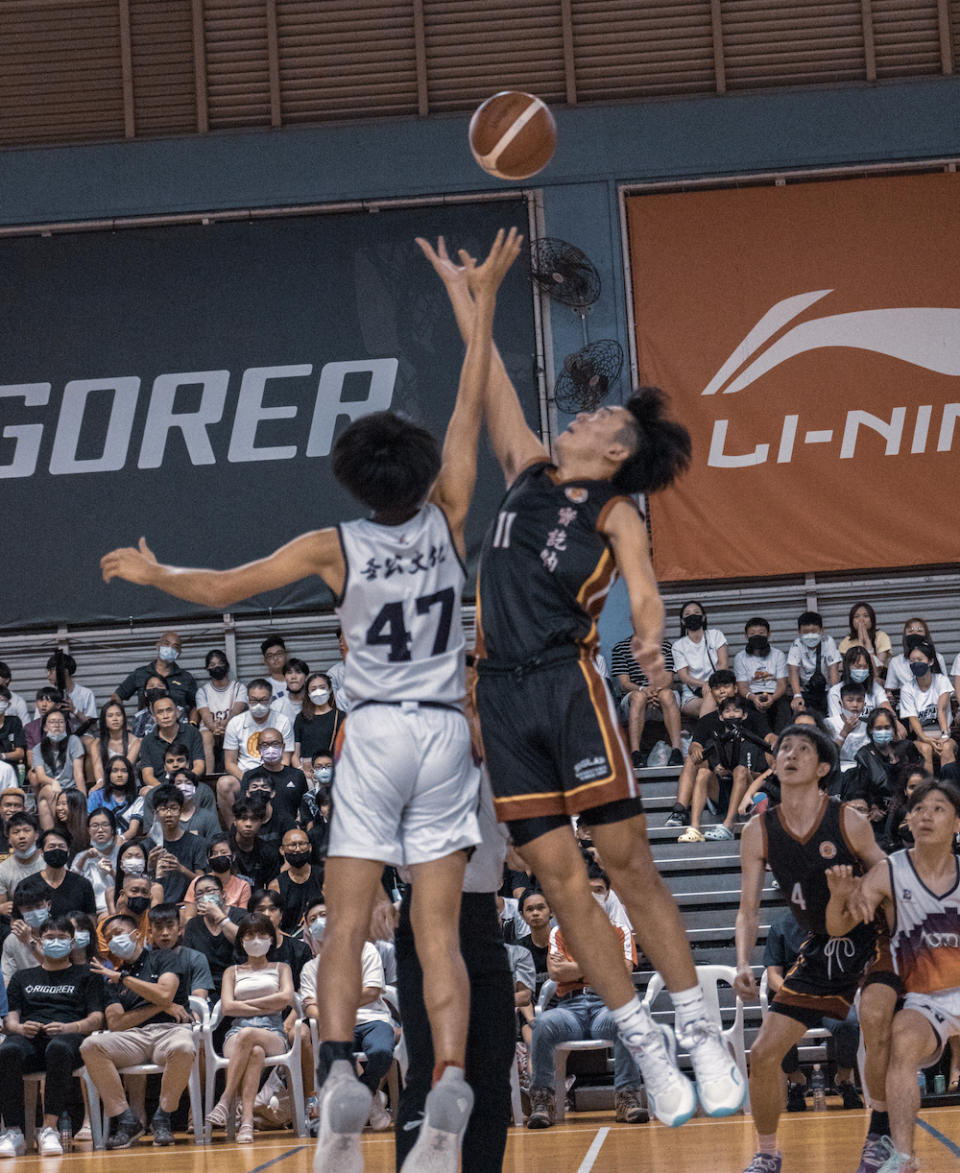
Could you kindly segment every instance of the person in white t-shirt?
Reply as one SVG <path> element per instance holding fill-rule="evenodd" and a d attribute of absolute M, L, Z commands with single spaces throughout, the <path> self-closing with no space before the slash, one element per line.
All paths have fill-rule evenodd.
<path fill-rule="evenodd" d="M 224 735 L 224 762 L 227 772 L 217 782 L 217 802 L 222 824 L 231 826 L 233 805 L 239 792 L 241 779 L 246 771 L 260 765 L 259 738 L 267 728 L 277 729 L 283 739 L 282 765 L 289 765 L 294 748 L 294 738 L 291 724 L 279 709 L 271 704 L 271 685 L 266 679 L 257 677 L 247 685 L 249 708 L 231 719 L 227 724 Z"/>
<path fill-rule="evenodd" d="M 75 682 L 73 676 L 77 668 L 76 660 L 71 654 L 63 654 L 62 661 L 64 676 L 64 684 L 63 691 L 67 702 L 62 707 L 76 715 L 80 720 L 97 718 L 98 710 L 93 692 L 88 688 Z M 46 663 L 46 673 L 51 686 L 58 687 L 57 678 L 57 655 L 53 654 Z M 41 715 L 38 709 L 34 710 L 34 719 Z"/>
<path fill-rule="evenodd" d="M 330 681 L 336 708 L 343 713 L 349 712 L 350 702 L 344 687 L 345 664 L 347 653 L 347 645 L 343 635 L 342 629 L 338 628 L 337 633 L 338 643 L 341 655 L 341 661 L 331 666 L 326 670 L 326 674 Z"/>
<path fill-rule="evenodd" d="M 791 708 L 795 712 L 806 711 L 809 707 L 823 713 L 826 708 L 826 689 L 840 682 L 840 665 L 842 658 L 832 637 L 823 633 L 823 617 L 815 611 L 806 611 L 798 617 L 798 635 L 791 645 L 787 655 L 788 676 L 792 692 Z"/>
<path fill-rule="evenodd" d="M 841 708 L 839 715 L 827 717 L 825 723 L 839 750 L 839 767 L 842 773 L 857 766 L 856 753 L 869 741 L 864 714 L 865 692 L 862 684 L 851 681 L 842 685 L 840 691 Z"/>
<path fill-rule="evenodd" d="M 263 640 L 260 646 L 267 674 L 266 678 L 270 686 L 272 694 L 272 703 L 276 703 L 284 697 L 287 691 L 284 669 L 289 656 L 283 638 L 277 635 L 272 635 Z"/>
<path fill-rule="evenodd" d="M 862 684 L 865 694 L 864 718 L 868 717 L 875 708 L 884 707 L 894 711 L 885 690 L 875 677 L 873 660 L 867 651 L 859 645 L 854 645 L 847 650 L 843 657 L 840 683 L 831 687 L 828 693 L 828 715 L 834 717 L 839 716 L 841 705 L 840 693 L 843 684 L 850 682 Z"/>
<path fill-rule="evenodd" d="M 935 646 L 928 624 L 922 617 L 913 617 L 904 622 L 902 651 L 892 656 L 888 663 L 885 681 L 886 689 L 899 690 L 913 679 L 908 660 L 909 653 L 918 643 L 925 642 Z M 938 654 L 936 658 L 939 672 L 946 675 L 946 666 L 942 656 Z"/>
<path fill-rule="evenodd" d="M 691 717 L 703 716 L 714 710 L 716 706 L 707 683 L 713 672 L 729 668 L 727 638 L 720 630 L 708 627 L 706 610 L 698 601 L 689 601 L 682 606 L 680 613 L 681 637 L 672 644 L 674 668 L 682 686 L 680 705 L 682 713 Z"/>
<path fill-rule="evenodd" d="M 953 662 L 951 669 L 951 675 L 953 678 L 953 683 L 955 695 L 960 699 L 960 653 L 958 653 Z"/>
<path fill-rule="evenodd" d="M 753 617 L 745 624 L 746 648 L 735 656 L 734 667 L 739 691 L 768 722 L 771 731 L 777 734 L 789 718 L 790 710 L 785 700 L 788 673 L 786 656 L 779 650 L 770 646 L 770 625 L 763 617 Z"/>
<path fill-rule="evenodd" d="M 948 677 L 932 671 L 935 653 L 930 643 L 923 642 L 912 649 L 909 655 L 909 662 L 913 679 L 900 690 L 900 715 L 907 720 L 916 745 L 928 770 L 933 770 L 935 764 L 945 765 L 955 760 L 957 747 L 950 734 L 950 697 L 953 690 Z"/>
<path fill-rule="evenodd" d="M 214 773 L 215 749 L 222 746 L 226 728 L 229 721 L 247 708 L 247 689 L 245 685 L 229 678 L 230 665 L 225 653 L 217 649 L 212 649 L 206 654 L 204 663 L 211 680 L 197 691 L 196 704 L 200 719 L 200 730 L 204 748 L 207 775 Z"/>
<path fill-rule="evenodd" d="M 22 725 L 26 726 L 30 719 L 27 703 L 21 695 L 11 691 L 8 713 L 19 718 Z M 12 678 L 12 674 L 8 664 L 0 660 L 0 684 L 8 688 Z"/>
<path fill-rule="evenodd" d="M 309 665 L 304 661 L 296 657 L 289 657 L 284 668 L 284 676 L 286 687 L 285 695 L 280 699 L 273 702 L 274 706 L 285 715 L 293 728 L 297 717 L 302 713 L 304 700 L 307 695 L 305 689 L 306 682 L 310 674 Z"/>

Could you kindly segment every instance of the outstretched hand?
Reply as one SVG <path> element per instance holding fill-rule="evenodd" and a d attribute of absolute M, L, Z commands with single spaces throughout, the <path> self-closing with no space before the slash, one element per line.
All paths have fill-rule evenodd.
<path fill-rule="evenodd" d="M 417 237 L 416 242 L 425 256 L 448 289 L 459 289 L 469 294 L 469 288 L 466 275 L 466 271 L 463 265 L 459 265 L 449 257 L 443 235 L 437 238 L 437 245 L 435 249 L 425 238 Z"/>
<path fill-rule="evenodd" d="M 519 253 L 523 239 L 514 226 L 505 234 L 504 229 L 499 229 L 486 259 L 482 264 L 477 265 L 476 260 L 464 250 L 459 250 L 459 255 L 470 291 L 476 297 L 486 292 L 495 293 Z"/>
<path fill-rule="evenodd" d="M 147 545 L 145 538 L 141 536 L 137 548 L 130 547 L 118 548 L 103 556 L 100 563 L 103 580 L 108 583 L 115 577 L 140 585 L 150 585 L 153 580 L 154 571 L 158 564 L 156 557 Z"/>

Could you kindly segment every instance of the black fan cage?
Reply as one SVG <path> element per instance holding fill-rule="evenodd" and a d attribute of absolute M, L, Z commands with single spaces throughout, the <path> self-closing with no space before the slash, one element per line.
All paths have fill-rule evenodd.
<path fill-rule="evenodd" d="M 545 237 L 530 242 L 530 268 L 531 278 L 544 293 L 560 303 L 582 310 L 594 304 L 599 298 L 601 291 L 601 280 L 596 268 L 587 256 L 579 248 L 561 239 Z"/>
<path fill-rule="evenodd" d="M 555 383 L 554 396 L 557 407 L 568 414 L 595 410 L 604 400 L 620 375 L 624 359 L 622 347 L 616 340 L 609 339 L 596 341 L 564 358 L 562 370 Z"/>

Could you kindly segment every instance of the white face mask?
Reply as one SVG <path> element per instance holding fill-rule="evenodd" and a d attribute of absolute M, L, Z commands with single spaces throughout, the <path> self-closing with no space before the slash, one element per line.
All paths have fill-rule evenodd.
<path fill-rule="evenodd" d="M 310 700 L 316 705 L 323 705 L 328 702 L 330 695 L 329 689 L 314 689 L 309 694 Z"/>
<path fill-rule="evenodd" d="M 145 871 L 146 865 L 143 859 L 136 857 L 125 857 L 122 866 L 125 874 L 138 877 L 143 875 Z"/>
<path fill-rule="evenodd" d="M 169 645 L 160 645 L 158 648 L 158 658 L 162 661 L 169 663 L 173 662 L 177 659 L 178 652 L 176 648 Z"/>
<path fill-rule="evenodd" d="M 0 715 L 5 714 L 9 707 L 9 703 L 5 700 L 0 699 Z"/>
<path fill-rule="evenodd" d="M 265 717 L 269 714 L 270 710 L 269 704 L 259 702 L 250 704 L 250 712 L 253 717 L 257 719 L 261 719 Z"/>
<path fill-rule="evenodd" d="M 243 948 L 247 955 L 251 957 L 258 957 L 265 956 L 269 951 L 273 943 L 270 939 L 263 937 L 246 937 L 243 942 Z"/>
<path fill-rule="evenodd" d="M 810 648 L 815 648 L 821 641 L 821 637 L 819 633 L 812 632 L 814 633 L 803 633 L 800 638 L 805 645 Z"/>
<path fill-rule="evenodd" d="M 176 784 L 186 803 L 190 801 L 194 798 L 196 790 L 196 784 L 185 781 Z"/>

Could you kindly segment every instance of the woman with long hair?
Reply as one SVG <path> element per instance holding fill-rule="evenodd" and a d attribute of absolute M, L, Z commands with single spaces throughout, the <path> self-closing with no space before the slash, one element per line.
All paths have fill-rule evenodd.
<path fill-rule="evenodd" d="M 321 750 L 331 752 L 344 716 L 336 706 L 329 676 L 322 672 L 313 672 L 307 677 L 301 711 L 294 720 L 294 731 L 295 749 L 291 764 L 300 769 L 302 758 L 311 761 L 315 753 Z"/>
<path fill-rule="evenodd" d="M 133 838 L 136 828 L 131 830 L 130 808 L 138 801 L 138 788 L 134 770 L 129 759 L 119 755 L 114 755 L 107 761 L 104 773 L 104 784 L 90 792 L 87 801 L 88 812 L 103 809 L 111 811 L 117 820 L 118 828 L 125 838 Z"/>
<path fill-rule="evenodd" d="M 913 648 L 920 643 L 926 643 L 935 648 L 934 642 L 927 622 L 921 617 L 911 617 L 903 624 L 902 649 L 888 661 L 885 683 L 887 690 L 893 689 L 898 691 L 913 679 L 908 657 Z M 947 670 L 942 655 L 937 654 L 937 670 L 944 675 Z"/>
<path fill-rule="evenodd" d="M 98 915 L 105 916 L 108 910 L 107 893 L 115 884 L 115 871 L 120 845 L 117 833 L 118 827 L 117 820 L 113 812 L 104 807 L 88 813 L 86 818 L 88 837 L 90 845 L 87 849 L 77 852 L 71 865 L 71 870 L 81 875 L 91 883 L 96 901 Z"/>
<path fill-rule="evenodd" d="M 112 890 L 108 888 L 106 895 L 108 915 L 112 915 L 121 910 L 131 911 L 140 920 L 147 909 L 163 901 L 163 892 L 162 885 L 151 878 L 147 871 L 148 853 L 155 845 L 143 840 L 126 841 L 119 849 L 115 866 L 115 878 Z M 124 879 L 128 876 L 145 877 L 149 885 L 148 903 L 142 908 L 127 908 L 128 903 L 122 896 Z"/>
<path fill-rule="evenodd" d="M 59 791 L 78 790 L 82 795 L 86 795 L 86 783 L 84 775 L 84 760 L 85 752 L 81 739 L 69 731 L 68 715 L 58 708 L 48 710 L 41 719 L 41 741 L 28 752 L 30 769 L 29 778 L 39 805 L 42 800 L 51 805 Z"/>
<path fill-rule="evenodd" d="M 126 711 L 121 703 L 111 700 L 101 708 L 98 720 L 98 735 L 90 741 L 90 753 L 94 779 L 98 789 L 106 787 L 107 783 L 106 773 L 110 761 L 118 756 L 131 762 L 136 760 L 139 753 L 140 739 L 134 736 L 128 726 Z"/>
<path fill-rule="evenodd" d="M 87 809 L 86 798 L 81 791 L 75 789 L 43 794 L 38 800 L 37 813 L 41 831 L 59 826 L 66 827 L 70 833 L 72 846 L 71 857 L 88 849 L 90 845 L 90 840 L 87 825 Z"/>
<path fill-rule="evenodd" d="M 837 647 L 842 656 L 852 646 L 861 646 L 868 652 L 877 672 L 886 667 L 892 651 L 891 641 L 886 633 L 877 629 L 875 610 L 868 602 L 858 602 L 851 607 L 848 618 L 849 633 Z"/>
<path fill-rule="evenodd" d="M 840 692 L 844 685 L 852 682 L 861 684 L 865 691 L 864 717 L 868 716 L 875 708 L 884 707 L 892 713 L 893 709 L 885 690 L 876 678 L 874 663 L 869 653 L 862 645 L 853 644 L 844 652 L 841 667 L 841 680 L 827 691 L 828 716 L 835 717 L 840 716 L 841 706 Z"/>

